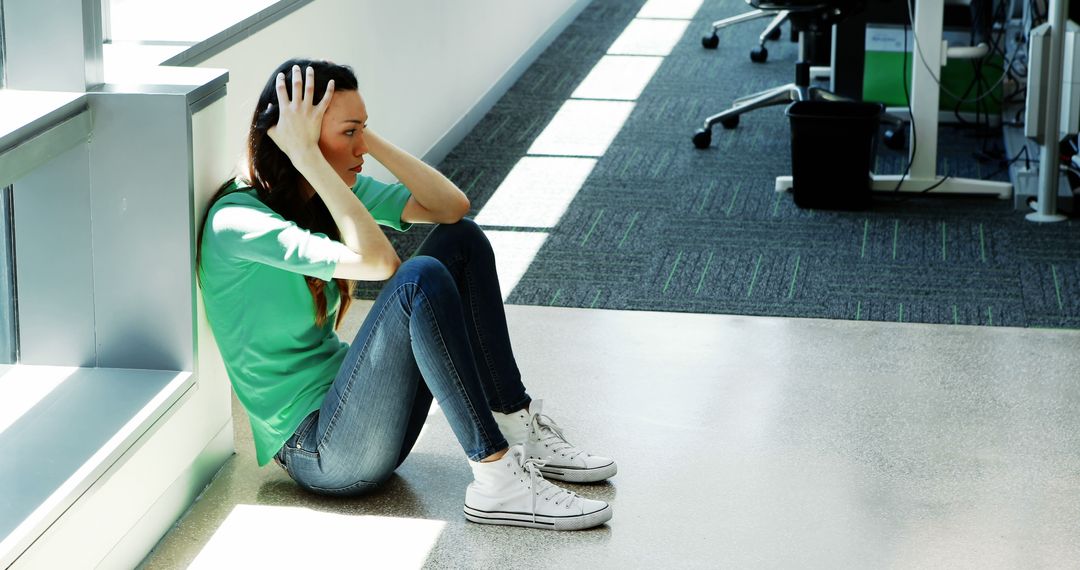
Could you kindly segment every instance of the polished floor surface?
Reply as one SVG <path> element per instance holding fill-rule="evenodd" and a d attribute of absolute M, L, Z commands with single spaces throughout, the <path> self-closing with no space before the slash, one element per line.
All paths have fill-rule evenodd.
<path fill-rule="evenodd" d="M 145 568 L 305 567 L 602 568 L 1061 568 L 1080 566 L 1080 331 L 1064 331 L 508 306 L 508 317 L 525 383 L 576 444 L 617 458 L 620 472 L 606 484 L 571 486 L 582 495 L 610 501 L 614 519 L 598 529 L 561 533 L 467 523 L 460 510 L 470 471 L 441 413 L 435 409 L 416 449 L 381 492 L 353 499 L 324 498 L 299 490 L 276 465 L 256 468 L 247 417 L 236 407 L 237 452 L 196 504 L 143 563 Z M 366 305 L 353 314 L 349 329 L 354 331 Z"/>

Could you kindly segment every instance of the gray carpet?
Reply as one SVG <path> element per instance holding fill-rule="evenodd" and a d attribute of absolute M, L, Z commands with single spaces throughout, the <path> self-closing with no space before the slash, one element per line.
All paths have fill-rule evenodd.
<path fill-rule="evenodd" d="M 703 50 L 699 39 L 712 20 L 746 10 L 739 0 L 706 0 L 687 31 L 638 98 L 630 116 L 550 235 L 509 298 L 510 303 L 537 305 L 979 325 L 1077 328 L 1080 324 L 1080 225 L 1075 218 L 1059 224 L 1032 225 L 1005 200 L 927 195 L 897 202 L 882 197 L 865 213 L 798 209 L 788 194 L 773 193 L 774 176 L 791 173 L 790 130 L 782 106 L 745 115 L 736 130 L 715 129 L 710 149 L 695 150 L 689 138 L 705 116 L 727 107 L 734 98 L 792 80 L 797 48 L 786 40 L 771 44 L 769 62 L 755 65 L 746 57 L 765 21 L 739 25 L 721 32 L 719 50 Z M 480 211 L 508 173 L 641 7 L 642 1 L 594 0 L 439 166 L 472 199 L 474 214 Z M 973 152 L 1001 146 L 999 139 L 977 137 L 973 130 L 942 126 L 938 171 L 971 178 L 992 175 L 999 165 L 975 161 Z M 878 173 L 901 172 L 906 154 L 879 148 Z M 421 227 L 391 238 L 405 256 L 411 254 L 427 233 Z M 380 283 L 362 284 L 359 296 L 373 299 Z"/>

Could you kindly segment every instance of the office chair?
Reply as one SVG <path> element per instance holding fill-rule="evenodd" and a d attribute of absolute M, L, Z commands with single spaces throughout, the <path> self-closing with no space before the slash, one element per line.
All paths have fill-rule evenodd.
<path fill-rule="evenodd" d="M 733 129 L 738 125 L 740 115 L 753 110 L 765 107 L 786 104 L 796 101 L 815 100 L 846 101 L 851 100 L 822 88 L 810 86 L 810 64 L 807 60 L 807 34 L 831 33 L 831 26 L 845 17 L 862 9 L 866 0 L 746 0 L 750 5 L 758 10 L 785 11 L 793 28 L 799 32 L 799 61 L 796 65 L 796 77 L 794 82 L 736 99 L 732 107 L 705 120 L 704 127 L 696 132 L 693 137 L 694 146 L 703 150 L 711 145 L 711 128 L 719 122 L 725 129 Z"/>
<path fill-rule="evenodd" d="M 754 9 L 752 11 L 713 22 L 711 34 L 702 37 L 702 45 L 707 49 L 716 49 L 719 44 L 718 30 L 739 23 L 772 16 L 772 20 L 770 22 L 759 36 L 759 46 L 750 51 L 750 58 L 752 62 L 762 63 L 766 61 L 768 56 L 768 51 L 765 45 L 766 40 L 777 41 L 781 35 L 780 25 L 788 19 L 789 10 L 779 10 Z"/>

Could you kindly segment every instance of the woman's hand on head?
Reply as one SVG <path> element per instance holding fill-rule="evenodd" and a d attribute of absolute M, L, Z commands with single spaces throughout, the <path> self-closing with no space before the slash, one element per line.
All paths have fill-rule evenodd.
<path fill-rule="evenodd" d="M 308 67 L 306 71 L 306 78 L 302 78 L 300 67 L 295 65 L 292 71 L 292 98 L 290 99 L 286 84 L 285 73 L 279 73 L 276 79 L 276 87 L 279 111 L 278 122 L 266 132 L 282 151 L 295 163 L 310 156 L 320 156 L 318 145 L 323 118 L 334 91 L 334 81 L 329 80 L 325 94 L 317 105 L 313 104 L 314 94 L 314 68 Z"/>

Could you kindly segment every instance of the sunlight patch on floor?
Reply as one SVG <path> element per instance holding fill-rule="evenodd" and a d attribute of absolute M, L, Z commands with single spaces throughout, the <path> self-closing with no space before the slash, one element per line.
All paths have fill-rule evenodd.
<path fill-rule="evenodd" d="M 566 101 L 549 124 L 537 138 L 527 152 L 531 155 L 578 156 L 600 157 L 604 154 L 632 111 L 633 102 L 577 100 L 571 99 Z"/>
<path fill-rule="evenodd" d="M 518 227 L 548 229 L 556 225 L 596 164 L 596 160 L 587 158 L 551 157 L 524 157 L 515 166 L 475 218 L 476 223 L 485 226 Z"/>
<path fill-rule="evenodd" d="M 690 22 L 686 20 L 661 20 L 635 19 L 627 27 L 608 50 L 608 54 L 658 56 L 666 56 L 670 54 L 685 32 Z"/>
<path fill-rule="evenodd" d="M 324 512 L 298 507 L 251 505 L 237 505 L 231 512 L 189 567 L 194 570 L 217 570 L 223 568 L 281 568 L 285 567 L 308 568 L 362 567 L 379 568 L 421 568 L 446 525 L 446 521 L 374 516 L 358 516 Z"/>
<path fill-rule="evenodd" d="M 524 275 L 549 235 L 547 232 L 524 232 L 485 230 L 491 244 L 496 258 L 498 276 L 504 302 L 510 294 Z"/>
<path fill-rule="evenodd" d="M 572 99 L 600 99 L 636 101 L 663 61 L 661 57 L 604 55 L 572 94 Z"/>
<path fill-rule="evenodd" d="M 703 3 L 703 0 L 648 0 L 639 11 L 636 17 L 641 18 L 677 19 L 692 20 Z"/>

